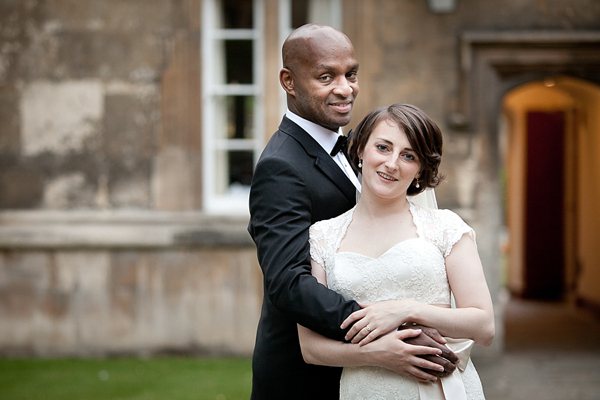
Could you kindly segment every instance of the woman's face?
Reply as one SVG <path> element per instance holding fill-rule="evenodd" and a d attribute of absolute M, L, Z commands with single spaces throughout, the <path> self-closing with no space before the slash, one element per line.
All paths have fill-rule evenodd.
<path fill-rule="evenodd" d="M 420 164 L 415 151 L 411 147 L 410 143 L 405 133 L 393 122 L 389 120 L 382 120 L 373 130 L 362 152 L 359 156 L 362 160 L 362 180 L 363 192 L 368 191 L 376 196 L 391 199 L 399 197 L 404 198 L 409 186 L 418 175 L 420 168 Z"/>

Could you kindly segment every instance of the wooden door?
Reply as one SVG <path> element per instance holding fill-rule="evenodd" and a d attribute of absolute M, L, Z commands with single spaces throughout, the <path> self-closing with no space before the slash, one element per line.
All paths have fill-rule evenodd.
<path fill-rule="evenodd" d="M 527 113 L 527 169 L 526 180 L 525 279 L 525 297 L 543 299 L 559 299 L 563 296 L 565 255 L 564 244 L 564 200 L 565 176 L 564 159 L 565 137 L 565 112 L 538 112 Z"/>

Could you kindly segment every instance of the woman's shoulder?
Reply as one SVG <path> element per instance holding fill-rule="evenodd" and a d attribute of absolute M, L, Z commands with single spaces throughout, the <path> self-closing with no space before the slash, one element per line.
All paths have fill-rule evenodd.
<path fill-rule="evenodd" d="M 415 213 L 422 218 L 435 223 L 439 223 L 443 222 L 445 223 L 460 224 L 460 223 L 465 224 L 467 223 L 455 212 L 449 209 L 435 209 L 426 207 L 411 203 L 411 206 Z"/>
<path fill-rule="evenodd" d="M 311 226 L 309 232 L 309 238 L 311 258 L 327 270 L 328 268 L 328 262 L 335 253 L 335 251 L 338 247 L 345 230 L 349 224 L 354 208 L 353 208 L 338 216 L 330 219 L 318 221 Z"/>
<path fill-rule="evenodd" d="M 476 236 L 474 230 L 454 211 L 447 209 L 432 209 L 412 204 L 415 216 L 414 219 L 419 235 L 427 239 L 438 246 L 444 255 L 448 255 L 453 245 L 465 234 L 469 236 L 475 241 Z"/>
<path fill-rule="evenodd" d="M 313 233 L 322 232 L 320 233 L 330 232 L 334 230 L 343 228 L 346 223 L 350 220 L 353 213 L 355 206 L 340 215 L 332 218 L 319 221 L 314 223 L 310 228 L 311 234 Z"/>

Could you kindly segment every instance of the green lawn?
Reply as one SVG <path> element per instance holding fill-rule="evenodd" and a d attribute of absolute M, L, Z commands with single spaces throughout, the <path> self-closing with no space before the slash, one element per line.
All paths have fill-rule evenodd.
<path fill-rule="evenodd" d="M 24 399 L 39 400 L 67 400 L 71 399 L 84 400 L 106 399 L 117 400 L 150 400 L 183 399 L 208 400 L 248 400 L 250 396 L 251 380 L 251 361 L 246 359 L 217 359 L 191 358 L 159 358 L 147 360 L 135 359 L 79 360 L 0 359 L 0 400 L 15 400 Z"/>

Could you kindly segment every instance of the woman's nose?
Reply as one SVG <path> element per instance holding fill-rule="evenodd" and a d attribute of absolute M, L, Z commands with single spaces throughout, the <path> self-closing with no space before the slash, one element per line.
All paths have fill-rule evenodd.
<path fill-rule="evenodd" d="M 398 167 L 398 155 L 396 155 L 392 154 L 388 156 L 386 162 L 386 167 L 391 170 L 396 170 Z"/>

